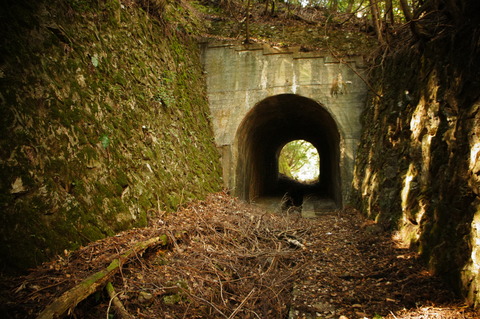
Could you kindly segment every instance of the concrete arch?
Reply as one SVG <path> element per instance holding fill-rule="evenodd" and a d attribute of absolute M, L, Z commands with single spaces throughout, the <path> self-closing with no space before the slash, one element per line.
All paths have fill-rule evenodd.
<path fill-rule="evenodd" d="M 237 131 L 235 139 L 236 152 L 235 183 L 235 194 L 243 200 L 252 200 L 259 197 L 270 196 L 282 196 L 286 191 L 299 193 L 303 195 L 307 193 L 334 200 L 339 208 L 342 204 L 342 195 L 340 161 L 340 146 L 341 138 L 338 126 L 331 114 L 319 103 L 311 99 L 295 94 L 280 94 L 266 98 L 259 102 L 246 114 Z M 321 158 L 320 173 L 320 179 L 317 184 L 310 185 L 288 182 L 279 178 L 278 167 L 278 156 L 283 146 L 290 141 L 301 139 L 308 141 L 317 149 Z"/>
<path fill-rule="evenodd" d="M 258 167 L 266 167 L 277 164 L 272 159 L 274 150 L 254 151 L 263 148 L 261 144 L 248 144 L 245 139 L 254 140 L 254 134 L 259 135 L 264 141 L 259 143 L 271 143 L 267 137 L 271 132 L 283 137 L 284 132 L 275 129 L 275 125 L 288 129 L 288 125 L 280 126 L 282 120 L 274 121 L 275 117 L 282 118 L 281 114 L 273 108 L 269 111 L 266 105 L 276 103 L 281 107 L 290 102 L 275 102 L 280 96 L 283 101 L 290 100 L 304 111 L 295 113 L 285 105 L 287 115 L 284 119 L 302 117 L 299 119 L 311 129 L 298 127 L 298 135 L 311 136 L 328 136 L 329 143 L 313 137 L 308 140 L 324 151 L 321 157 L 330 159 L 330 178 L 317 193 L 329 195 L 332 201 L 317 201 L 312 197 L 302 209 L 309 205 L 314 207 L 305 211 L 329 211 L 332 206 L 339 207 L 350 200 L 355 158 L 361 133 L 361 124 L 360 120 L 367 94 L 367 87 L 357 74 L 364 74 L 363 57 L 359 56 L 342 58 L 342 64 L 336 57 L 326 56 L 318 52 L 301 52 L 299 48 L 277 48 L 262 44 L 254 45 L 243 45 L 232 43 L 205 42 L 203 46 L 203 63 L 205 68 L 208 96 L 216 144 L 222 159 L 224 186 L 242 199 L 252 200 L 259 196 L 273 192 L 274 184 L 271 179 L 264 179 L 258 171 Z M 341 73 L 346 89 L 336 94 L 332 94 L 332 88 L 338 78 Z M 294 96 L 311 97 L 310 102 L 300 103 Z M 256 128 L 267 122 L 276 123 L 272 127 Z M 279 137 L 271 140 L 277 148 L 282 142 Z M 323 171 L 329 167 L 323 160 L 321 164 Z M 295 137 L 291 134 L 284 138 L 284 142 Z M 254 111 L 252 106 L 264 104 Z M 273 174 L 270 168 L 264 174 Z M 271 149 L 271 144 L 263 147 Z M 289 98 L 282 94 L 293 95 Z M 311 132 L 316 125 L 316 132 Z M 260 165 L 261 160 L 267 163 Z M 328 176 L 324 171 L 323 177 Z"/>

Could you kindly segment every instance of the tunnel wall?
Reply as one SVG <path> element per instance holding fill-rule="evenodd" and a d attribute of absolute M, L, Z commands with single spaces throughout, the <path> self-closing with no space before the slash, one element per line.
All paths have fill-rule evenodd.
<path fill-rule="evenodd" d="M 480 73 L 480 61 L 478 57 L 480 50 L 478 16 L 480 6 L 477 1 L 477 15 L 469 15 L 476 27 L 469 26 L 467 13 L 476 11 L 467 9 L 462 29 L 434 30 L 439 35 L 427 43 L 411 43 L 407 46 L 393 49 L 395 53 L 381 59 L 382 66 L 374 70 L 371 82 L 382 97 L 372 96 L 366 106 L 362 141 L 358 152 L 355 172 L 354 191 L 357 207 L 381 224 L 398 230 L 398 238 L 419 251 L 423 259 L 432 272 L 442 277 L 458 292 L 462 293 L 471 304 L 480 307 L 480 83 L 477 78 Z"/>
<path fill-rule="evenodd" d="M 342 190 L 337 193 L 342 197 L 338 202 L 346 203 L 349 201 L 355 154 L 360 136 L 361 125 L 359 120 L 365 103 L 367 87 L 356 73 L 363 74 L 363 57 L 348 57 L 341 63 L 336 59 L 313 52 L 302 52 L 294 48 L 282 49 L 259 44 L 249 45 L 204 42 L 202 58 L 206 75 L 207 91 L 212 118 L 216 144 L 222 155 L 224 185 L 242 198 L 247 199 L 246 193 L 256 193 L 255 189 L 247 191 L 237 189 L 238 185 L 249 185 L 254 188 L 259 186 L 256 184 L 250 185 L 252 177 L 259 175 L 238 176 L 237 166 L 246 165 L 239 156 L 239 146 L 236 138 L 240 125 L 252 108 L 265 99 L 283 94 L 295 94 L 315 101 L 330 115 L 338 130 L 338 161 L 339 179 L 338 183 Z M 332 86 L 337 78 L 340 73 L 347 90 L 336 95 L 331 92 Z M 319 131 L 323 130 L 319 122 Z"/>
<path fill-rule="evenodd" d="M 312 194 L 325 198 L 333 199 L 338 206 L 342 205 L 341 175 L 339 164 L 339 142 L 340 138 L 337 125 L 331 116 L 323 107 L 313 100 L 293 94 L 280 94 L 265 99 L 256 104 L 241 123 L 235 141 L 238 150 L 237 157 L 236 173 L 237 178 L 235 188 L 238 195 L 245 199 L 253 200 L 260 197 L 281 196 L 286 193 L 294 191 L 300 196 Z M 308 185 L 302 185 L 279 178 L 278 157 L 283 146 L 290 141 L 300 139 L 310 142 L 318 150 L 321 160 L 319 182 Z"/>

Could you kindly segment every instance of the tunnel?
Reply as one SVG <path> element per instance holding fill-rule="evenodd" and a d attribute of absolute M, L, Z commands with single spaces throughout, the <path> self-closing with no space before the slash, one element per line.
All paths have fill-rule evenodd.
<path fill-rule="evenodd" d="M 312 195 L 334 201 L 338 208 L 342 206 L 340 167 L 340 134 L 335 121 L 327 110 L 319 103 L 311 99 L 293 94 L 281 94 L 266 98 L 255 105 L 247 114 L 239 126 L 236 136 L 237 156 L 235 188 L 236 196 L 242 199 L 249 201 L 264 197 L 280 197 L 287 193 L 293 194 L 299 204 L 305 196 Z M 278 157 L 283 146 L 294 140 L 304 140 L 310 142 L 317 150 L 321 159 L 319 180 L 314 183 L 305 184 L 286 178 L 279 173 L 278 162 Z"/>

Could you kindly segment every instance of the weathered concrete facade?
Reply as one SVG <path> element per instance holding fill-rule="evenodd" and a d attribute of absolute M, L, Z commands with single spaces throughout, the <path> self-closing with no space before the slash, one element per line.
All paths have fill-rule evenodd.
<path fill-rule="evenodd" d="M 306 139 L 319 149 L 321 160 L 321 177 L 325 182 L 321 189 L 329 188 L 323 195 L 334 199 L 339 206 L 349 200 L 355 155 L 361 131 L 360 116 L 364 107 L 367 89 L 359 74 L 363 72 L 363 57 L 347 57 L 340 63 L 338 59 L 313 52 L 301 52 L 297 49 L 283 49 L 263 45 L 215 44 L 204 44 L 203 61 L 206 74 L 207 89 L 216 142 L 222 153 L 224 184 L 242 199 L 250 200 L 273 193 L 275 189 L 274 180 L 278 175 L 278 154 L 284 145 L 294 139 Z"/>

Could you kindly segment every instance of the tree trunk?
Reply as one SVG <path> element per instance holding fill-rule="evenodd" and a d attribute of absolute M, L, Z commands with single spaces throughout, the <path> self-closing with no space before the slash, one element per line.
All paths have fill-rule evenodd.
<path fill-rule="evenodd" d="M 331 0 L 329 8 L 331 12 L 337 12 L 338 10 L 338 0 Z"/>
<path fill-rule="evenodd" d="M 384 42 L 382 31 L 382 22 L 379 18 L 379 14 L 378 5 L 376 1 L 377 0 L 370 0 L 371 10 L 372 22 L 374 26 L 375 32 L 377 36 L 378 41 L 383 44 Z"/>
<path fill-rule="evenodd" d="M 460 6 L 463 4 L 460 0 L 457 5 L 456 1 L 452 0 L 447 0 L 446 2 L 446 6 L 448 11 L 452 16 L 455 22 L 457 23 L 461 21 L 462 17 L 462 11 L 459 7 L 460 4 Z M 479 0 L 475 0 L 477 1 Z"/>
<path fill-rule="evenodd" d="M 271 8 L 270 15 L 272 16 L 274 15 L 275 7 L 275 0 L 265 0 L 265 4 L 264 15 L 266 15 L 268 14 L 268 10 L 269 4 L 271 4 Z"/>
<path fill-rule="evenodd" d="M 411 21 L 412 19 L 412 14 L 410 10 L 410 8 L 407 2 L 407 0 L 400 0 L 400 5 L 403 12 L 405 18 L 407 22 Z"/>
<path fill-rule="evenodd" d="M 386 23 L 390 24 L 392 27 L 394 24 L 394 20 L 393 7 L 392 0 L 385 0 L 386 8 L 385 17 Z"/>
<path fill-rule="evenodd" d="M 249 29 L 250 15 L 250 10 L 251 0 L 249 0 L 247 1 L 246 20 L 246 34 L 245 43 L 250 43 L 250 33 Z"/>
<path fill-rule="evenodd" d="M 349 14 L 352 12 L 353 6 L 355 0 L 349 0 L 348 3 L 346 11 L 346 13 L 350 13 Z"/>

